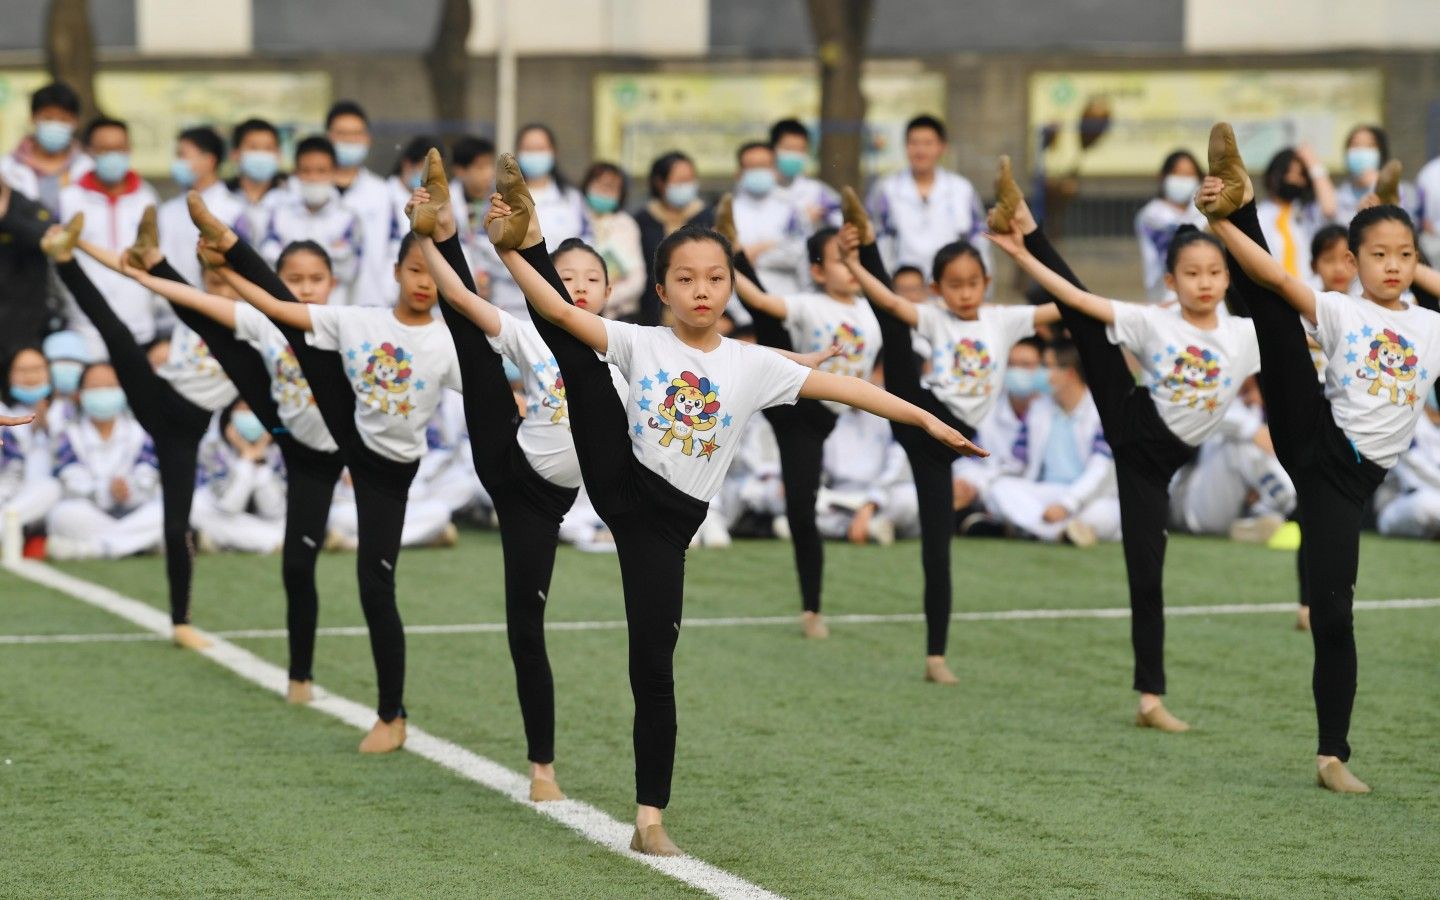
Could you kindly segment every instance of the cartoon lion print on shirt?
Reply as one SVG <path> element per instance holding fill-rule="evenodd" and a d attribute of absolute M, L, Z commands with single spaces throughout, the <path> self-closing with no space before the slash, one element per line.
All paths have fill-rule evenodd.
<path fill-rule="evenodd" d="M 1356 373 L 1361 380 L 1371 382 L 1367 393 L 1371 396 L 1378 396 L 1384 391 L 1391 404 L 1413 406 L 1418 397 L 1411 384 L 1416 380 L 1419 357 L 1415 347 L 1405 337 L 1390 329 L 1386 329 L 1371 340 L 1368 351 Z"/>
<path fill-rule="evenodd" d="M 1170 402 L 1193 408 L 1203 405 L 1211 413 L 1219 405 L 1207 402 L 1220 385 L 1221 368 L 1218 357 L 1213 351 L 1191 345 L 1176 356 L 1171 369 L 1159 386 L 1160 390 L 1170 392 Z"/>
<path fill-rule="evenodd" d="M 659 442 L 662 447 L 671 447 L 676 440 L 680 441 L 681 452 L 687 456 L 693 456 L 697 436 L 702 438 L 702 454 L 708 459 L 718 446 L 713 440 L 703 440 L 703 433 L 713 430 L 719 422 L 717 415 L 720 408 L 717 391 L 713 389 L 709 379 L 685 370 L 666 387 L 666 395 L 657 411 L 658 418 L 653 417 L 648 420 L 649 428 L 663 432 Z"/>
<path fill-rule="evenodd" d="M 275 401 L 282 407 L 306 407 L 314 405 L 315 401 L 303 371 L 290 345 L 286 344 L 274 359 L 274 381 L 279 394 Z"/>
<path fill-rule="evenodd" d="M 388 341 L 371 350 L 357 386 L 362 402 L 386 414 L 406 417 L 415 407 L 410 398 L 412 368 L 412 355 L 408 352 Z"/>
<path fill-rule="evenodd" d="M 983 341 L 975 338 L 964 338 L 955 345 L 951 361 L 950 376 L 952 381 L 958 385 L 960 393 L 975 396 L 989 395 L 991 389 L 991 377 L 993 370 L 993 363 L 989 349 Z"/>
<path fill-rule="evenodd" d="M 551 424 L 559 424 L 567 417 L 568 411 L 565 386 L 563 376 L 557 376 L 553 385 L 548 388 L 541 387 L 546 395 L 540 402 L 545 408 L 555 410 L 550 420 Z"/>
<path fill-rule="evenodd" d="M 866 343 L 862 334 L 851 324 L 847 322 L 838 326 L 833 337 L 833 344 L 838 347 L 840 352 L 835 359 L 837 363 L 842 362 L 847 363 L 851 366 L 859 365 L 865 359 Z"/>

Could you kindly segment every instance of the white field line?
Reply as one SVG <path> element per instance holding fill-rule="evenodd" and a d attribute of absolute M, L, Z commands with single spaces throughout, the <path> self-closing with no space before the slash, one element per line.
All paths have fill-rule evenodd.
<path fill-rule="evenodd" d="M 1123 619 L 1131 616 L 1128 607 L 1091 609 L 1031 609 L 954 613 L 951 618 L 958 622 L 1097 619 Z M 167 640 L 168 633 L 143 632 L 131 634 L 0 635 L 0 645 L 25 644 L 133 642 Z M 1171 606 L 1165 610 L 1168 617 L 1253 614 L 1293 612 L 1297 606 L 1292 603 Z M 794 625 L 798 620 L 793 616 L 703 618 L 684 620 L 684 627 L 733 627 Z M 505 623 L 458 624 L 405 626 L 406 635 L 505 633 Z M 1400 599 L 1354 601 L 1355 610 L 1399 610 L 1440 608 L 1440 598 L 1408 598 Z M 839 624 L 923 623 L 922 614 L 840 614 L 826 617 L 827 622 Z M 545 628 L 551 631 L 592 631 L 625 629 L 624 620 L 546 622 Z M 210 636 L 225 639 L 286 638 L 286 629 L 241 629 L 207 632 Z M 365 626 L 343 626 L 317 629 L 319 636 L 369 636 Z"/>
<path fill-rule="evenodd" d="M 633 826 L 613 818 L 594 806 L 572 799 L 535 805 L 528 800 L 529 779 L 458 745 L 411 726 L 404 748 L 568 827 L 590 841 L 718 898 L 762 898 L 779 900 L 778 896 L 733 874 L 691 857 L 665 858 L 643 856 L 628 849 Z M 172 630 L 169 616 L 155 607 L 33 561 L 19 561 L 4 566 L 18 576 L 69 595 L 149 631 L 151 640 L 166 639 Z M 216 639 L 213 647 L 200 653 L 252 683 L 284 696 L 288 672 L 223 639 Z M 376 718 L 372 708 L 317 687 L 312 707 L 366 732 Z M 117 635 L 126 640 L 137 639 L 131 635 Z"/>

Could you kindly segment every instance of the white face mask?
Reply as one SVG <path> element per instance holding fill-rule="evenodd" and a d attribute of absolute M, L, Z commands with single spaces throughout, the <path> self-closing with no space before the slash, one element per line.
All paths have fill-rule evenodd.
<path fill-rule="evenodd" d="M 1183 205 L 1189 203 L 1193 197 L 1199 185 L 1199 179 L 1194 176 L 1172 174 L 1164 177 L 1162 184 L 1162 191 L 1166 200 L 1177 205 Z"/>
<path fill-rule="evenodd" d="M 319 209 L 332 199 L 336 193 L 334 186 L 328 182 L 312 182 L 300 181 L 300 193 L 302 201 L 306 206 L 312 209 Z"/>

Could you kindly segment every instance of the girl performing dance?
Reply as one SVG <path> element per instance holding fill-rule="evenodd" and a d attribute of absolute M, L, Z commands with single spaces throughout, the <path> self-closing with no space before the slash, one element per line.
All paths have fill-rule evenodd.
<path fill-rule="evenodd" d="M 395 576 L 408 491 L 426 447 L 425 432 L 445 387 L 460 390 L 459 367 L 450 335 L 432 314 L 437 294 L 419 247 L 411 235 L 402 241 L 393 273 L 400 292 L 394 308 L 332 307 L 293 302 L 297 297 L 236 234 L 210 215 L 196 194 L 191 196 L 191 210 L 206 250 L 222 252 L 229 267 L 221 270 L 243 298 L 272 321 L 293 349 L 308 342 L 313 351 L 297 355 L 298 366 L 354 483 L 359 520 L 357 571 L 360 597 L 370 636 L 378 683 L 378 720 L 360 745 L 360 752 L 390 752 L 404 744 L 406 713 L 403 703 L 406 643 L 395 595 Z"/>
<path fill-rule="evenodd" d="M 1011 346 L 1034 333 L 1037 326 L 1057 322 L 1060 314 L 1053 303 L 1038 307 L 985 305 L 984 299 L 991 280 L 978 249 L 964 241 L 948 244 L 937 252 L 931 269 L 934 288 L 944 305 L 912 303 L 893 291 L 877 246 L 875 229 L 853 189 L 846 188 L 842 195 L 843 228 L 839 238 L 846 265 L 853 271 L 873 308 L 880 327 L 886 390 L 972 438 L 1000 395 Z M 925 614 L 927 634 L 925 680 L 941 684 L 959 684 L 944 660 L 952 605 L 950 546 L 954 531 L 953 482 L 951 468 L 958 454 L 915 428 L 897 427 L 894 434 L 910 460 L 919 502 Z M 922 381 L 919 362 L 912 348 L 912 329 L 932 347 L 932 372 Z"/>
<path fill-rule="evenodd" d="M 721 484 L 749 417 L 768 406 L 794 403 L 798 397 L 843 402 L 919 428 L 956 453 L 984 453 L 934 416 L 861 380 L 808 369 L 771 351 L 720 337 L 715 328 L 733 288 L 730 246 L 716 231 L 683 227 L 660 242 L 655 261 L 657 295 L 674 317 L 673 327 L 640 326 L 603 319 L 565 300 L 566 286 L 549 262 L 534 204 L 511 156 L 503 156 L 486 228 L 501 257 L 527 295 L 536 328 L 557 359 L 565 385 L 575 449 L 588 496 L 614 536 L 620 562 L 630 645 L 630 679 L 636 706 L 634 729 L 638 810 L 631 848 L 647 854 L 679 855 L 660 821 L 670 795 L 676 732 L 673 654 L 680 630 L 685 551 Z M 624 373 L 628 388 L 623 398 L 614 388 L 608 362 Z"/>
<path fill-rule="evenodd" d="M 1188 725 L 1168 712 L 1160 699 L 1167 689 L 1163 661 L 1164 623 L 1162 586 L 1171 482 L 1175 473 L 1195 458 L 1199 446 L 1218 428 L 1245 380 L 1259 369 L 1259 352 L 1251 320 L 1221 314 L 1220 306 L 1230 283 L 1220 242 L 1188 225 L 1181 225 L 1166 248 L 1164 286 L 1178 298 L 1179 311 L 1111 300 L 1087 292 L 1037 225 L 1007 167 L 1002 167 L 988 238 L 1006 252 L 1051 295 L 1059 299 L 1061 315 L 1080 352 L 1086 376 L 1115 460 L 1131 609 L 1131 633 L 1135 659 L 1133 688 L 1141 694 L 1135 724 L 1168 732 L 1186 732 Z M 1142 362 L 1145 383 L 1137 385 L 1121 348 Z"/>
<path fill-rule="evenodd" d="M 1209 170 L 1196 204 L 1210 219 L 1212 230 L 1232 253 L 1231 277 L 1255 324 L 1262 363 L 1261 383 L 1276 454 L 1295 484 L 1305 544 L 1303 556 L 1315 658 L 1312 677 L 1318 724 L 1317 781 L 1334 792 L 1365 793 L 1370 788 L 1348 770 L 1348 732 L 1358 682 L 1353 612 L 1361 523 L 1374 491 L 1410 444 L 1424 399 L 1440 372 L 1440 316 L 1403 299 L 1419 274 L 1427 291 L 1435 294 L 1440 275 L 1417 265 L 1416 234 L 1408 214 L 1394 205 L 1380 205 L 1358 212 L 1349 226 L 1349 249 L 1356 259 L 1362 297 L 1316 291 L 1269 256 L 1253 200 L 1254 193 L 1228 124 L 1218 123 L 1211 132 Z M 1305 334 L 1313 334 L 1327 356 L 1324 385 L 1317 383 Z"/>

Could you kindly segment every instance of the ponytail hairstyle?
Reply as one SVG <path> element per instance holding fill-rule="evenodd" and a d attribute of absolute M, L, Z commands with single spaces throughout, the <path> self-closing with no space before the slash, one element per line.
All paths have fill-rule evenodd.
<path fill-rule="evenodd" d="M 838 228 L 827 226 L 818 230 L 808 238 L 806 243 L 807 257 L 810 264 L 823 267 L 825 249 L 828 244 L 838 236 Z"/>
<path fill-rule="evenodd" d="M 1386 204 L 1373 207 L 1358 212 L 1350 223 L 1348 234 L 1348 246 L 1352 253 L 1357 254 L 1368 230 L 1379 222 L 1390 221 L 1401 223 L 1411 232 L 1412 240 L 1416 241 L 1418 252 L 1418 242 L 1413 221 L 1405 210 L 1398 206 Z"/>
<path fill-rule="evenodd" d="M 944 272 L 952 262 L 959 258 L 967 256 L 972 257 L 980 267 L 982 274 L 988 277 L 988 271 L 983 257 L 975 246 L 965 239 L 944 245 L 935 255 L 932 267 L 932 281 L 937 282 L 941 281 Z"/>
<path fill-rule="evenodd" d="M 1185 223 L 1179 226 L 1175 232 L 1166 251 L 1165 266 L 1167 272 L 1173 275 L 1181 252 L 1187 247 L 1201 243 L 1210 245 L 1220 252 L 1223 260 L 1225 251 L 1222 242 L 1212 234 L 1200 230 L 1192 224 Z"/>
<path fill-rule="evenodd" d="M 607 289 L 610 285 L 608 266 L 603 256 L 594 247 L 577 237 L 572 237 L 565 240 L 550 254 L 550 258 L 553 263 L 566 253 L 576 251 L 589 254 L 598 262 L 605 279 Z"/>
<path fill-rule="evenodd" d="M 290 243 L 281 252 L 276 263 L 275 269 L 278 274 L 283 271 L 288 260 L 298 254 L 306 253 L 314 255 L 322 261 L 327 271 L 333 275 L 333 264 L 327 251 L 319 244 L 312 240 L 302 240 Z"/>
<path fill-rule="evenodd" d="M 663 285 L 670 265 L 671 257 L 675 249 L 689 243 L 709 241 L 715 243 L 723 252 L 732 282 L 734 278 L 733 251 L 728 240 L 718 232 L 703 226 L 692 224 L 687 224 L 673 232 L 662 240 L 656 250 L 654 260 L 655 281 Z"/>

